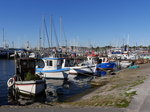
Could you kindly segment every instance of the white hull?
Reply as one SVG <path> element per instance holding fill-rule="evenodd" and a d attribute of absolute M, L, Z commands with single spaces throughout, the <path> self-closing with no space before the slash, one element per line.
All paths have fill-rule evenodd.
<path fill-rule="evenodd" d="M 19 89 L 17 90 L 21 93 L 28 94 L 34 94 L 32 95 L 38 94 L 45 90 L 45 81 L 43 80 L 35 80 L 37 81 L 31 80 L 33 81 L 16 81 L 15 84 L 15 89 Z"/>
<path fill-rule="evenodd" d="M 70 67 L 69 75 L 70 74 L 93 74 L 94 72 L 95 66 L 81 66 L 79 67 Z"/>
<path fill-rule="evenodd" d="M 68 73 L 64 72 L 44 72 L 41 76 L 45 78 L 56 79 L 61 79 L 68 78 Z"/>
<path fill-rule="evenodd" d="M 130 66 L 131 64 L 131 62 L 126 61 L 122 61 L 121 63 L 120 61 L 120 65 L 122 68 L 126 68 Z"/>

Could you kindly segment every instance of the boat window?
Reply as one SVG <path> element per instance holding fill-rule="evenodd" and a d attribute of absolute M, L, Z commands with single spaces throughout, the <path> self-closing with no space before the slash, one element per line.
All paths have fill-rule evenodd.
<path fill-rule="evenodd" d="M 52 66 L 52 61 L 47 61 L 47 66 Z"/>
<path fill-rule="evenodd" d="M 41 59 L 40 59 L 36 61 L 36 66 L 37 64 L 38 68 L 44 68 L 44 64 L 45 65 L 43 60 Z"/>

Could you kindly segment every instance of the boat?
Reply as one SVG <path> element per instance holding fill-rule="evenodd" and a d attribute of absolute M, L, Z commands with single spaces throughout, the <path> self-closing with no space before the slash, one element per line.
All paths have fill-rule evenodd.
<path fill-rule="evenodd" d="M 92 75 L 93 75 L 95 71 L 96 62 L 97 58 L 92 56 L 88 56 L 86 61 L 83 62 L 76 65 L 73 65 L 69 64 L 67 59 L 64 59 L 63 69 L 64 68 L 70 68 L 69 73 L 69 74 L 74 75 L 79 75 L 77 74 L 85 75 L 83 74 L 87 75 L 85 74 Z"/>
<path fill-rule="evenodd" d="M 102 68 L 105 70 L 114 70 L 116 66 L 116 63 L 114 62 L 108 61 L 110 60 L 106 57 L 100 57 L 102 58 L 98 58 L 102 60 L 101 67 Z"/>
<path fill-rule="evenodd" d="M 15 90 L 16 88 L 18 92 L 19 89 L 19 92 L 26 94 L 34 94 L 32 95 L 38 94 L 44 91 L 45 89 L 44 90 L 45 86 L 45 81 L 43 80 L 33 80 L 29 81 L 16 81 L 15 84 Z"/>
<path fill-rule="evenodd" d="M 94 70 L 95 66 L 90 66 L 87 65 L 83 66 L 79 66 L 69 67 L 70 69 L 69 74 L 75 74 L 73 75 L 84 74 L 91 74 L 91 76 L 94 72 Z"/>
<path fill-rule="evenodd" d="M 133 63 L 128 60 L 124 60 L 120 62 L 121 69 L 122 68 L 126 68 L 128 67 Z"/>
<path fill-rule="evenodd" d="M 12 89 L 18 92 L 19 93 L 30 95 L 35 95 L 39 94 L 44 91 L 46 86 L 45 85 L 45 80 L 41 78 L 37 75 L 35 73 L 35 61 L 36 63 L 35 59 L 31 58 L 19 58 L 21 59 L 17 59 L 16 67 L 16 71 L 15 75 L 8 80 L 7 83 L 9 89 Z"/>
<path fill-rule="evenodd" d="M 62 66 L 64 58 L 50 57 L 44 57 L 46 58 L 42 58 L 42 59 L 44 66 L 43 68 L 37 67 L 36 70 L 36 74 L 40 75 L 40 76 L 45 78 L 48 79 L 63 79 L 68 78 L 68 75 L 70 68 L 66 67 L 68 68 L 62 68 Z"/>

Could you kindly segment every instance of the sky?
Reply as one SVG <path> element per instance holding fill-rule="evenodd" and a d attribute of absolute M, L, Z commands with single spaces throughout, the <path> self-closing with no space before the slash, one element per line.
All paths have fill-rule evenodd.
<path fill-rule="evenodd" d="M 63 30 L 65 33 L 65 38 L 67 39 L 68 45 L 93 46 L 104 46 L 108 45 L 119 46 L 123 44 L 123 43 L 127 43 L 131 46 L 138 45 L 150 45 L 150 0 L 0 0 L 0 46 L 2 46 L 3 35 L 2 31 L 3 27 L 5 31 L 5 40 L 7 44 L 8 42 L 10 47 L 12 46 L 12 42 L 14 42 L 15 47 L 22 47 L 28 40 L 31 47 L 39 46 L 39 30 L 42 25 L 42 17 L 45 17 L 48 33 L 50 32 L 50 16 L 54 17 L 53 18 L 53 22 L 57 36 L 60 42 L 60 16 L 62 16 L 62 20 Z M 53 46 L 56 42 L 54 41 L 56 37 L 53 29 Z M 44 40 L 45 46 L 49 46 L 48 45 L 47 39 Z M 62 44 L 64 39 L 64 36 L 62 36 Z"/>

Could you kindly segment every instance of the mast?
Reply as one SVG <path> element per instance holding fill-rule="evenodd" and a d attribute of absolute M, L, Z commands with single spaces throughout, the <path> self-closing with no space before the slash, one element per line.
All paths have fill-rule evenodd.
<path fill-rule="evenodd" d="M 48 47 L 50 48 L 50 44 L 48 34 L 46 23 L 45 18 L 44 17 L 44 22 L 43 20 L 44 24 L 45 30 L 48 43 Z"/>
<path fill-rule="evenodd" d="M 55 38 L 56 42 L 56 45 L 59 49 L 59 43 L 56 31 L 55 26 L 53 21 L 52 23 L 54 31 Z"/>
<path fill-rule="evenodd" d="M 39 30 L 39 50 L 41 50 L 41 42 L 42 44 L 41 39 L 42 39 L 41 34 L 41 27 Z"/>
<path fill-rule="evenodd" d="M 62 46 L 62 16 L 60 16 L 60 46 Z"/>
<path fill-rule="evenodd" d="M 129 51 L 129 35 L 128 33 L 127 40 L 127 51 Z"/>
<path fill-rule="evenodd" d="M 5 37 L 4 32 L 4 27 L 2 31 L 3 31 L 3 48 L 5 48 L 5 42 L 4 35 Z"/>
<path fill-rule="evenodd" d="M 12 41 L 12 48 L 14 48 L 14 41 Z"/>
<path fill-rule="evenodd" d="M 50 44 L 51 48 L 53 46 L 52 43 L 52 14 L 50 17 L 50 42 L 51 40 Z"/>
<path fill-rule="evenodd" d="M 64 46 L 66 46 L 67 49 L 67 39 L 66 39 L 66 36 L 64 31 L 64 26 L 62 22 L 62 16 L 60 16 L 60 41 L 61 41 L 62 45 L 64 44 Z M 63 43 L 64 42 L 64 43 Z"/>
<path fill-rule="evenodd" d="M 43 39 L 42 46 L 44 50 L 45 47 L 45 36 L 44 27 L 44 23 L 45 17 L 43 15 L 42 20 L 41 34 Z"/>

